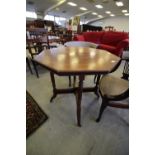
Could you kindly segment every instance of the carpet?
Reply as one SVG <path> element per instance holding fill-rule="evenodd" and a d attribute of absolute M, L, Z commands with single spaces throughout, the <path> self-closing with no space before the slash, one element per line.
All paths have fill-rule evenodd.
<path fill-rule="evenodd" d="M 27 137 L 33 133 L 34 131 L 40 127 L 42 123 L 44 123 L 47 119 L 48 117 L 47 116 L 39 106 L 37 103 L 30 94 L 26 91 L 26 137 Z"/>

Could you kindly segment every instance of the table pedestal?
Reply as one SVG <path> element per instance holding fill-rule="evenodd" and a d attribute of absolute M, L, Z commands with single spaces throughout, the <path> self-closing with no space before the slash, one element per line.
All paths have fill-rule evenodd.
<path fill-rule="evenodd" d="M 77 124 L 80 128 L 81 124 L 81 104 L 82 96 L 82 92 L 94 92 L 97 96 L 98 98 L 99 96 L 98 89 L 99 79 L 100 81 L 100 76 L 99 74 L 97 78 L 96 85 L 93 87 L 87 87 L 83 88 L 83 84 L 84 76 L 86 75 L 79 75 L 79 82 L 78 87 L 69 88 L 63 89 L 57 89 L 56 86 L 54 74 L 53 72 L 50 72 L 51 80 L 53 88 L 53 95 L 50 100 L 51 103 L 52 101 L 57 95 L 58 94 L 70 93 L 74 93 L 76 96 L 77 112 Z"/>

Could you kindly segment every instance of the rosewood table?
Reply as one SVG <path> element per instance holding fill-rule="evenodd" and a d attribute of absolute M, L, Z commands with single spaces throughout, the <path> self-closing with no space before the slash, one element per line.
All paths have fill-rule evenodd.
<path fill-rule="evenodd" d="M 77 125 L 81 127 L 81 106 L 82 92 L 94 92 L 97 96 L 98 94 L 98 85 L 101 73 L 102 74 L 106 74 L 112 71 L 117 65 L 120 61 L 120 58 L 112 54 L 107 51 L 98 49 L 83 47 L 57 47 L 59 48 L 48 49 L 43 51 L 32 60 L 44 67 L 50 71 L 52 86 L 53 84 L 53 95 L 51 98 L 50 102 L 55 98 L 57 94 L 66 93 L 75 93 L 76 97 L 77 111 Z M 78 87 L 69 88 L 65 89 L 58 89 L 57 90 L 55 81 L 54 74 L 56 74 L 60 76 L 68 76 L 75 75 L 79 77 L 79 82 Z M 97 81 L 95 86 L 91 87 L 83 88 L 83 84 L 84 76 L 86 75 L 98 75 Z"/>

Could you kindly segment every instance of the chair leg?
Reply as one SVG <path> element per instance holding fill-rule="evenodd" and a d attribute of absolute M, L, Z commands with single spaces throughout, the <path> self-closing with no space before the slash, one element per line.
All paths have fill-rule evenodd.
<path fill-rule="evenodd" d="M 26 62 L 29 69 L 31 73 L 32 74 L 33 74 L 30 64 L 29 60 L 30 59 L 26 58 Z"/>
<path fill-rule="evenodd" d="M 94 78 L 94 83 L 96 84 L 97 75 L 95 75 Z"/>
<path fill-rule="evenodd" d="M 104 111 L 107 106 L 107 104 L 108 100 L 104 97 L 102 97 L 102 103 L 100 109 L 98 119 L 97 117 L 96 122 L 99 122 L 102 116 L 103 111 Z"/>
<path fill-rule="evenodd" d="M 37 78 L 39 78 L 38 70 L 37 69 L 36 64 L 32 59 L 32 62 L 34 69 L 36 73 Z"/>
<path fill-rule="evenodd" d="M 69 76 L 69 87 L 71 87 L 71 76 Z"/>

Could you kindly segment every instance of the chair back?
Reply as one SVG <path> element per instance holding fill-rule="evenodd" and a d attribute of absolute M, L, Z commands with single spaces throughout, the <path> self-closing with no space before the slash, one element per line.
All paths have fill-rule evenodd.
<path fill-rule="evenodd" d="M 49 47 L 49 43 L 48 32 L 46 29 L 42 28 L 28 28 L 26 31 L 26 35 L 27 43 L 43 44 L 44 42 L 47 46 L 48 47 Z"/>
<path fill-rule="evenodd" d="M 44 48 L 44 47 L 49 48 L 50 48 L 49 44 L 48 31 L 46 29 L 42 28 L 27 28 L 26 31 L 26 38 L 27 48 L 33 59 L 33 55 L 35 55 L 41 52 Z M 35 49 L 35 53 L 32 52 L 32 49 Z"/>

